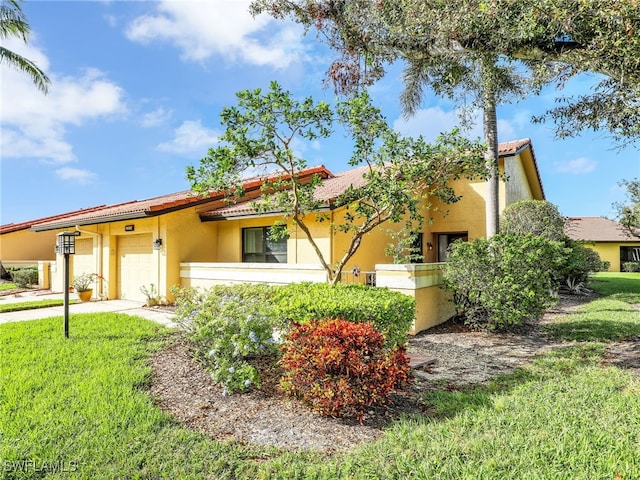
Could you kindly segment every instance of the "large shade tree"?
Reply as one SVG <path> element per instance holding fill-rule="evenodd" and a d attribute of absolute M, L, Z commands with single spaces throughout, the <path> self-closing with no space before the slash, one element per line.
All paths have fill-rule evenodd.
<path fill-rule="evenodd" d="M 423 88 L 429 85 L 436 93 L 466 102 L 471 97 L 471 107 L 482 108 L 488 163 L 493 172 L 488 182 L 487 231 L 488 236 L 497 229 L 497 135 L 495 129 L 495 105 L 506 99 L 533 91 L 543 83 L 554 81 L 558 87 L 577 73 L 588 71 L 601 73 L 604 77 L 592 94 L 574 98 L 564 98 L 558 106 L 539 118 L 556 120 L 558 137 L 574 135 L 588 128 L 606 129 L 619 139 L 633 139 L 638 136 L 640 115 L 638 88 L 640 53 L 638 2 L 634 0 L 493 0 L 255 0 L 252 6 L 254 12 L 267 11 L 277 18 L 290 17 L 310 28 L 316 28 L 319 36 L 338 52 L 338 58 L 329 66 L 328 75 L 339 91 L 346 92 L 371 84 L 383 76 L 386 63 L 399 59 L 407 63 L 402 103 L 407 114 L 411 114 L 420 103 Z"/>
<path fill-rule="evenodd" d="M 440 95 L 456 101 L 465 125 L 478 109 L 483 113 L 484 139 L 486 143 L 485 161 L 490 174 L 487 180 L 486 209 L 486 233 L 489 237 L 499 230 L 499 188 L 497 110 L 499 104 L 517 99 L 538 88 L 543 81 L 553 77 L 554 69 L 539 69 L 540 60 L 521 59 L 516 62 L 504 52 L 514 50 L 527 40 L 523 36 L 530 24 L 526 9 L 513 2 L 513 7 L 503 12 L 501 2 L 398 0 L 386 1 L 350 0 L 318 1 L 258 0 L 253 3 L 254 12 L 267 11 L 277 17 L 289 16 L 309 27 L 315 26 L 327 43 L 339 52 L 339 57 L 330 67 L 328 73 L 338 91 L 349 92 L 370 84 L 383 76 L 386 63 L 402 59 L 406 65 L 401 103 L 407 116 L 413 114 L 422 101 L 423 89 L 427 86 Z M 559 47 L 553 42 L 542 51 Z"/>
<path fill-rule="evenodd" d="M 3 44 L 6 39 L 14 37 L 19 39 L 26 43 L 30 32 L 30 27 L 24 14 L 21 8 L 21 0 L 2 0 L 0 7 L 0 40 Z M 33 82 L 43 93 L 47 93 L 50 81 L 46 74 L 32 61 L 16 53 L 9 49 L 4 45 L 0 44 L 0 63 L 6 64 L 25 73 L 31 78 Z"/>
<path fill-rule="evenodd" d="M 324 102 L 314 102 L 312 98 L 296 100 L 276 82 L 272 82 L 269 90 L 263 93 L 262 89 L 239 91 L 237 106 L 223 108 L 221 119 L 225 129 L 218 146 L 211 148 L 198 166 L 189 166 L 187 176 L 194 190 L 201 192 L 224 191 L 231 202 L 244 199 L 243 178 L 248 172 L 264 172 L 261 198 L 250 203 L 257 212 L 280 212 L 282 216 L 273 235 L 286 235 L 288 226 L 293 225 L 303 231 L 332 283 L 340 281 L 341 272 L 360 246 L 366 234 L 385 223 L 395 223 L 408 233 L 420 231 L 430 201 L 435 197 L 448 204 L 459 200 L 449 184 L 458 177 L 483 178 L 485 174 L 481 144 L 464 139 L 455 131 L 441 136 L 435 143 L 427 143 L 422 137 L 412 138 L 403 137 L 390 128 L 379 110 L 373 106 L 367 93 L 336 103 L 335 108 Z M 348 236 L 347 248 L 335 262 L 326 257 L 313 233 L 315 222 L 332 222 L 326 212 L 326 200 L 315 194 L 322 180 L 317 176 L 310 179 L 299 174 L 309 167 L 307 160 L 300 155 L 297 146 L 306 141 L 322 142 L 342 127 L 354 147 L 349 163 L 352 167 L 362 167 L 362 181 L 353 183 L 339 196 L 331 200 L 330 207 L 339 213 L 330 228 Z"/>

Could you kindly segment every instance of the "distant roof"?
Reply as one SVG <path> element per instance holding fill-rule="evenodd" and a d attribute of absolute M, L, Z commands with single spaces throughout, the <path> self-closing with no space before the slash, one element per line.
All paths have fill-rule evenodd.
<path fill-rule="evenodd" d="M 595 242 L 640 242 L 640 238 L 632 236 L 620 223 L 603 217 L 568 217 L 565 221 L 565 232 L 568 237 L 574 240 L 590 241 Z"/>

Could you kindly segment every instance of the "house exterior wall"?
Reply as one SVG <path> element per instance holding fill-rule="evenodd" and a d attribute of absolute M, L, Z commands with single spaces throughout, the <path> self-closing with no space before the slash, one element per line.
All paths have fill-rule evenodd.
<path fill-rule="evenodd" d="M 149 271 L 140 282 L 139 287 L 130 292 L 129 299 L 144 301 L 145 297 L 138 289 L 153 283 L 162 297 L 172 300 L 171 287 L 180 284 L 180 262 L 186 261 L 197 262 L 215 262 L 218 249 L 218 224 L 201 222 L 194 207 L 153 217 L 120 221 L 80 227 L 81 234 L 77 239 L 84 243 L 91 242 L 92 258 L 70 256 L 70 267 L 71 277 L 85 273 L 97 273 L 103 277 L 104 281 L 99 282 L 94 291 L 94 298 L 118 298 L 121 294 L 122 273 L 119 268 L 124 260 L 119 251 L 127 238 L 136 235 L 149 240 L 162 239 L 162 247 L 158 250 L 153 249 L 151 243 L 148 254 Z M 52 285 L 60 287 L 64 284 L 63 273 L 63 256 L 58 254 L 55 268 L 52 272 Z M 126 231 L 126 226 L 133 227 L 133 231 Z"/>
<path fill-rule="evenodd" d="M 501 191 L 501 199 L 505 199 L 501 203 L 501 211 L 508 205 L 521 200 L 529 200 L 535 198 L 527 179 L 527 174 L 520 155 L 515 157 L 510 157 L 506 162 L 502 161 L 505 176 L 507 181 L 501 181 L 501 185 L 505 191 L 503 195 Z"/>
<path fill-rule="evenodd" d="M 56 232 L 36 232 L 26 229 L 0 235 L 0 261 L 17 260 L 31 260 L 35 261 L 40 260 L 55 260 L 55 254 L 54 247 L 56 243 Z"/>
<path fill-rule="evenodd" d="M 620 247 L 640 247 L 640 241 L 637 242 L 626 242 L 622 243 L 618 242 L 605 242 L 585 243 L 584 246 L 597 252 L 600 256 L 601 260 L 610 262 L 609 272 L 621 272 L 620 251 Z"/>

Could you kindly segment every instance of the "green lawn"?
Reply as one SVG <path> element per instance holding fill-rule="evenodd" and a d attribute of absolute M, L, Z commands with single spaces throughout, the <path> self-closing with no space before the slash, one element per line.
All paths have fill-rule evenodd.
<path fill-rule="evenodd" d="M 6 304 L 4 303 L 0 304 L 0 313 L 17 311 L 24 310 L 43 308 L 63 305 L 63 300 L 51 299 L 46 299 L 42 300 L 37 300 L 25 302 L 21 302 Z M 77 303 L 77 300 L 70 300 L 70 304 Z"/>
<path fill-rule="evenodd" d="M 435 391 L 425 396 L 431 414 L 396 422 L 380 440 L 332 457 L 306 452 L 284 452 L 272 448 L 216 442 L 181 426 L 159 410 L 145 391 L 149 378 L 148 356 L 171 340 L 165 329 L 148 321 L 119 314 L 73 315 L 70 340 L 63 339 L 60 318 L 0 325 L 0 478 L 91 478 L 110 479 L 160 478 L 405 479 L 640 479 L 640 381 L 631 372 L 602 365 L 601 359 L 611 334 L 603 334 L 586 323 L 581 329 L 583 338 L 598 339 L 555 351 L 509 376 L 499 378 L 489 386 L 461 391 Z M 597 305 L 593 314 L 605 321 L 610 317 L 629 313 L 619 300 L 606 300 L 617 303 Z M 50 473 L 56 465 L 73 471 Z M 41 467 L 47 461 L 49 466 L 34 473 L 34 465 Z"/>
<path fill-rule="evenodd" d="M 640 303 L 640 272 L 626 273 L 601 272 L 591 276 L 589 286 L 601 295 L 628 302 L 629 303 Z"/>
<path fill-rule="evenodd" d="M 11 290 L 16 289 L 18 288 L 17 284 L 16 284 L 12 282 L 6 282 L 2 281 L 4 282 L 0 282 L 0 291 Z"/>

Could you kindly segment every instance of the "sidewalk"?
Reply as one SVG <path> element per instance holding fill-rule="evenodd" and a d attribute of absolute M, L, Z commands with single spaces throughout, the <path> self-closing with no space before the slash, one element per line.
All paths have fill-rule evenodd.
<path fill-rule="evenodd" d="M 176 327 L 172 313 L 158 309 L 143 308 L 144 303 L 130 300 L 107 300 L 69 304 L 69 314 L 112 312 L 128 314 L 145 318 L 168 327 Z M 6 323 L 39 319 L 51 317 L 64 316 L 64 305 L 11 312 L 0 313 L 0 324 Z M 48 291 L 34 291 L 4 296 L 0 301 L 4 304 L 10 304 L 31 301 L 57 299 L 63 299 L 64 295 L 60 293 L 52 293 Z M 75 295 L 70 295 L 70 300 L 75 299 Z"/>

